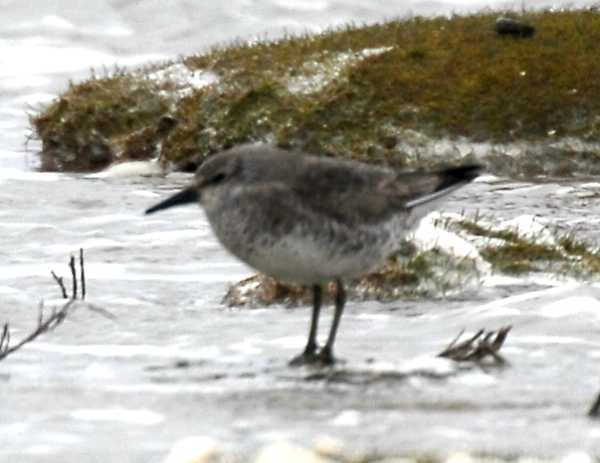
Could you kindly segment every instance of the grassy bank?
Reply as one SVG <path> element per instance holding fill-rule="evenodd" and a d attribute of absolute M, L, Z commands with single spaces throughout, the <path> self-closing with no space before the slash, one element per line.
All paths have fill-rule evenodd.
<path fill-rule="evenodd" d="M 597 164 L 596 144 L 600 142 L 600 80 L 592 77 L 600 74 L 600 15 L 593 11 L 527 12 L 518 18 L 536 27 L 535 37 L 524 39 L 497 36 L 493 28 L 499 12 L 461 16 L 430 18 L 412 17 L 369 26 L 349 26 L 315 35 L 292 37 L 267 42 L 237 43 L 171 62 L 90 79 L 71 86 L 30 121 L 35 134 L 42 140 L 46 165 L 59 170 L 97 170 L 116 160 L 149 158 L 160 154 L 161 161 L 189 171 L 214 152 L 248 140 L 262 140 L 293 148 L 397 166 L 420 166 L 468 157 L 486 158 L 492 170 L 500 173 L 569 175 Z M 159 129 L 166 115 L 178 123 L 166 131 Z M 430 147 L 441 139 L 446 144 L 442 154 Z M 473 142 L 484 143 L 481 153 L 468 147 Z M 514 143 L 526 147 L 514 156 Z M 545 152 L 550 151 L 551 162 L 546 166 Z"/>

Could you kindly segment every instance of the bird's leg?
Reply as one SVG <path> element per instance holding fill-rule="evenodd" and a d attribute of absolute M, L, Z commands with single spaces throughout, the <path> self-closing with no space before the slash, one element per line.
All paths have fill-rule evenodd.
<path fill-rule="evenodd" d="M 332 365 L 335 363 L 335 359 L 333 355 L 333 348 L 335 341 L 337 331 L 342 315 L 346 300 L 346 293 L 342 281 L 338 279 L 336 282 L 336 289 L 335 310 L 329 336 L 325 345 L 317 355 L 318 362 L 324 365 Z"/>
<path fill-rule="evenodd" d="M 303 352 L 299 355 L 293 358 L 290 362 L 290 366 L 297 366 L 314 363 L 317 361 L 317 353 L 318 346 L 316 338 L 317 337 L 318 323 L 322 297 L 322 289 L 320 285 L 313 285 L 312 289 L 313 291 L 313 305 L 310 329 L 307 343 Z"/>

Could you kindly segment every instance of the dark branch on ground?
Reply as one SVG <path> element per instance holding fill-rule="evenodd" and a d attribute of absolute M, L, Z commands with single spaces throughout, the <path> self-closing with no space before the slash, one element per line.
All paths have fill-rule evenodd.
<path fill-rule="evenodd" d="M 5 323 L 0 340 L 0 361 L 26 344 L 34 340 L 40 335 L 49 331 L 55 328 L 65 320 L 69 310 L 76 300 L 71 298 L 69 301 L 57 310 L 53 308 L 50 315 L 44 320 L 44 307 L 43 302 L 40 302 L 39 309 L 39 314 L 37 327 L 28 335 L 16 344 L 10 347 L 10 331 L 8 322 Z"/>
<path fill-rule="evenodd" d="M 490 357 L 496 364 L 505 364 L 506 360 L 498 353 L 503 345 L 509 332 L 513 328 L 509 325 L 501 328 L 496 331 L 488 331 L 481 329 L 472 336 L 464 341 L 458 342 L 464 333 L 463 329 L 450 344 L 437 356 L 447 358 L 459 362 L 481 362 Z"/>

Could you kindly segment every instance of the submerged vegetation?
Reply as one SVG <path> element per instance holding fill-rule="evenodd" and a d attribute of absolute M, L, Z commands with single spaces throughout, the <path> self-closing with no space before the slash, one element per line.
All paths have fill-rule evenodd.
<path fill-rule="evenodd" d="M 113 160 L 156 156 L 159 151 L 161 161 L 181 169 L 193 169 L 209 154 L 242 142 L 260 140 L 291 148 L 397 166 L 419 166 L 472 156 L 487 159 L 492 172 L 516 175 L 565 175 L 585 171 L 596 162 L 600 136 L 600 81 L 589 77 L 599 75 L 600 14 L 593 10 L 523 13 L 519 19 L 536 27 L 535 37 L 519 39 L 494 33 L 497 12 L 447 17 L 409 17 L 380 24 L 361 26 L 352 25 L 314 35 L 294 36 L 271 41 L 235 43 L 175 61 L 132 71 L 121 71 L 75 84 L 30 120 L 36 135 L 42 139 L 44 158 L 50 168 L 73 170 L 97 170 Z M 130 150 L 132 135 L 153 137 L 163 116 L 173 117 L 178 123 L 161 143 L 161 149 Z M 472 148 L 481 141 L 484 148 Z"/>

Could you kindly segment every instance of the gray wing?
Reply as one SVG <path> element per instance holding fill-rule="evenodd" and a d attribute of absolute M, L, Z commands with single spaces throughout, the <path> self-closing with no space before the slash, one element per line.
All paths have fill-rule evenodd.
<path fill-rule="evenodd" d="M 365 165 L 359 165 L 341 162 L 317 162 L 313 159 L 308 159 L 305 164 L 306 168 L 294 180 L 290 188 L 305 205 L 315 212 L 328 216 L 346 224 L 375 223 L 386 220 L 392 215 L 434 200 L 469 182 L 478 175 L 479 166 L 465 166 L 428 173 L 410 172 L 401 172 Z"/>

